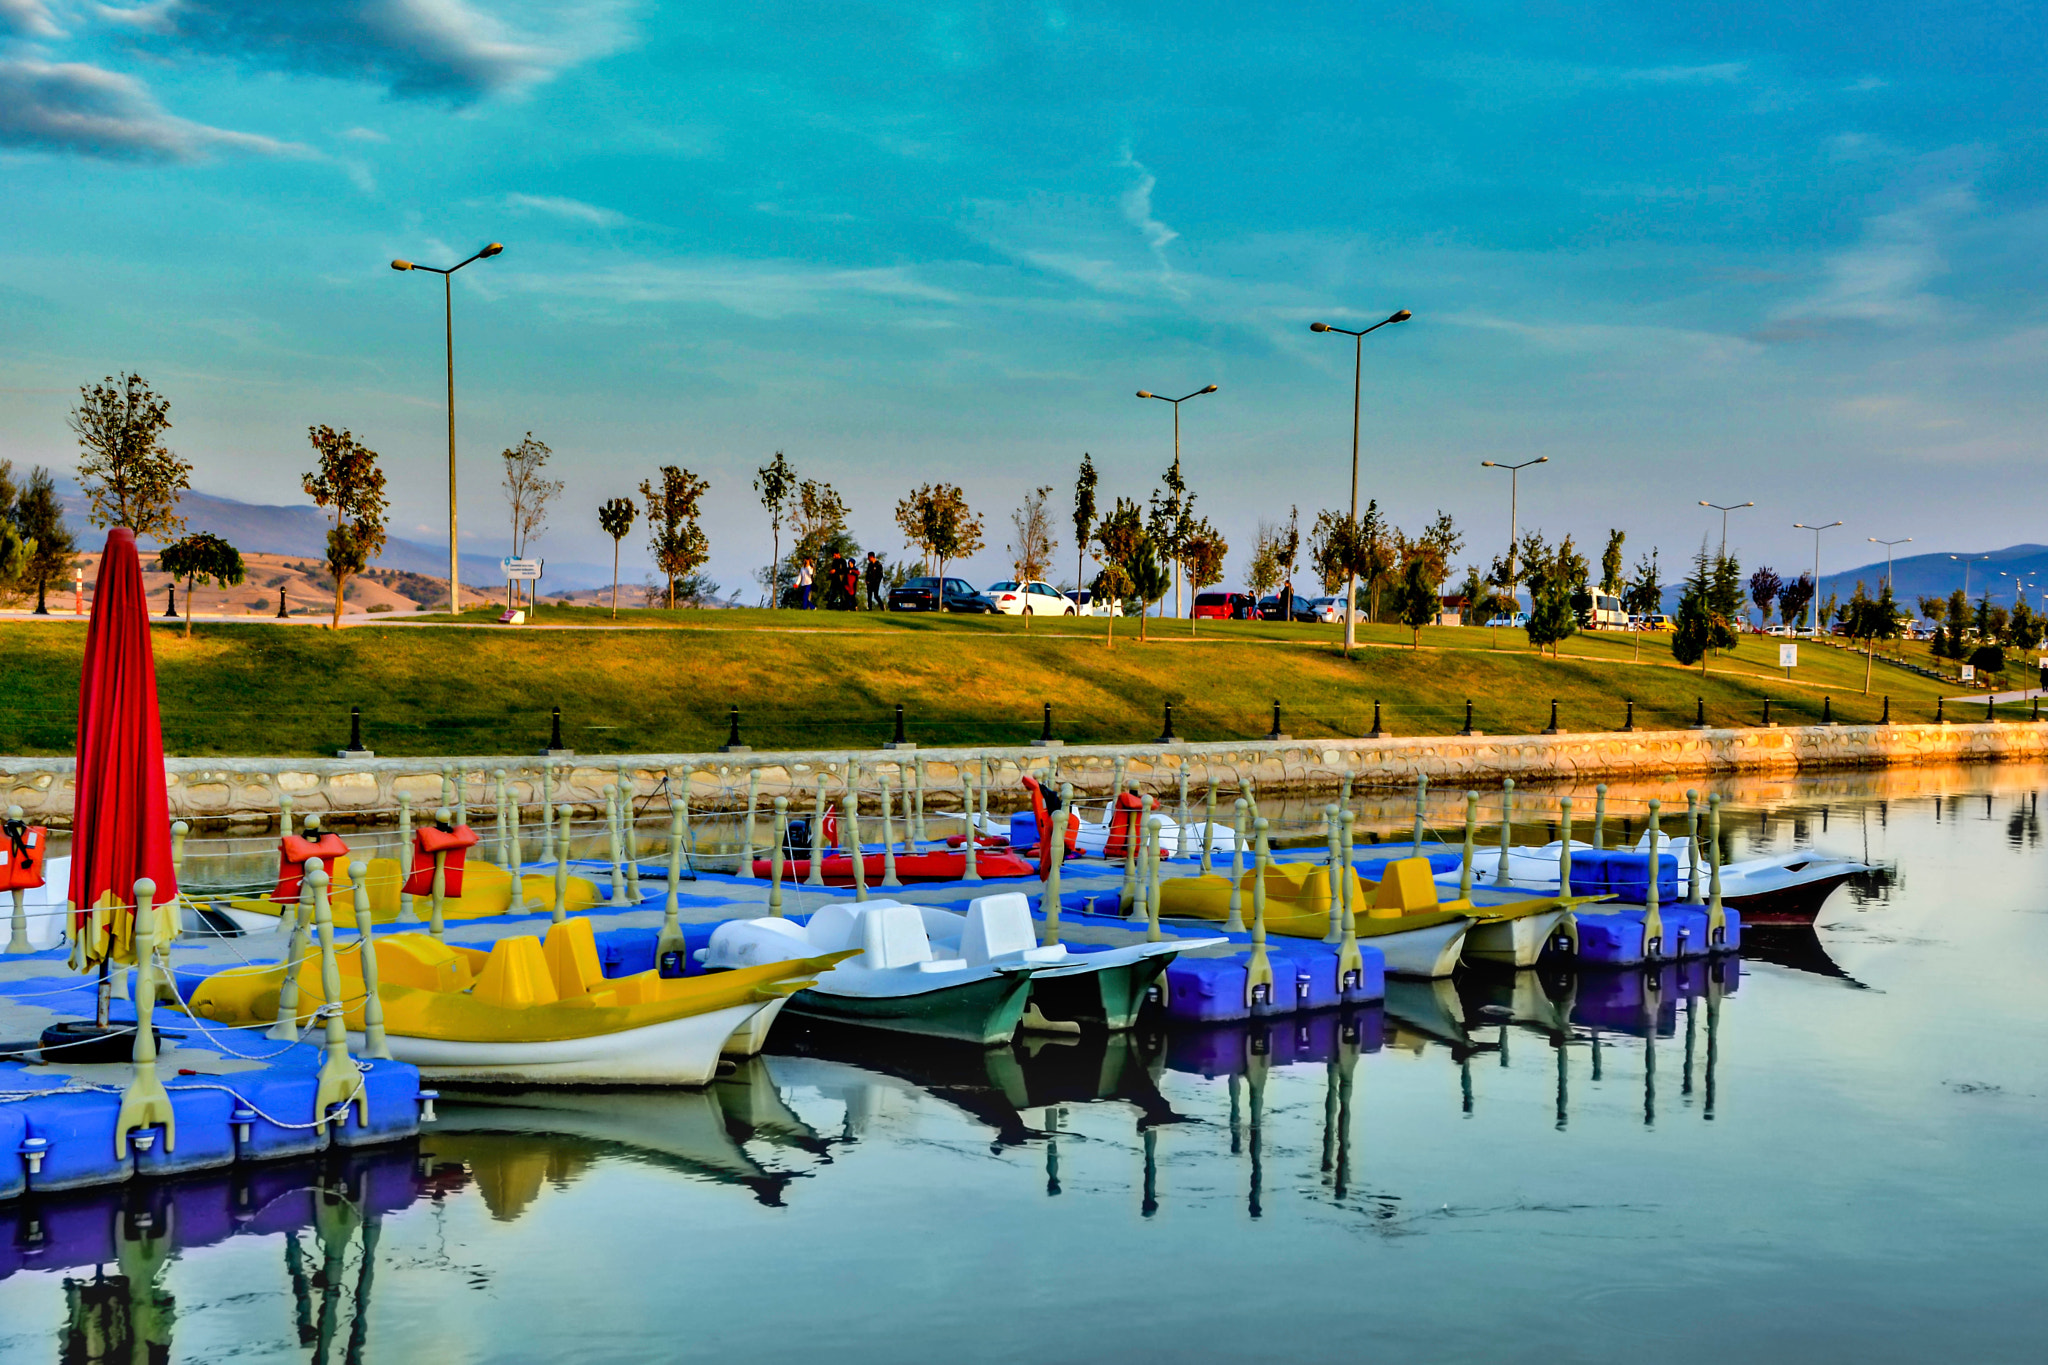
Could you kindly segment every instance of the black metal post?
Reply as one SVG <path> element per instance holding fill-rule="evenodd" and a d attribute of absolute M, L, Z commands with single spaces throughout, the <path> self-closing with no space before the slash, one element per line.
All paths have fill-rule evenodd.
<path fill-rule="evenodd" d="M 1269 742 L 1278 742 L 1285 741 L 1291 738 L 1282 728 L 1281 717 L 1281 705 L 1277 699 L 1272 703 L 1273 715 L 1272 729 L 1266 737 Z"/>
<path fill-rule="evenodd" d="M 352 753 L 362 752 L 364 748 L 361 733 L 361 714 L 359 705 L 352 705 L 350 709 L 350 735 L 348 745 L 348 751 Z"/>
<path fill-rule="evenodd" d="M 175 584 L 167 585 L 167 606 L 163 614 L 167 618 L 176 619 L 179 615 L 176 603 Z"/>
<path fill-rule="evenodd" d="M 1703 698 L 1696 698 L 1696 718 L 1692 728 L 1698 729 L 1706 727 Z"/>
<path fill-rule="evenodd" d="M 903 745 L 906 741 L 904 725 L 905 709 L 903 704 L 899 703 L 894 706 L 894 726 L 893 743 L 897 746 Z"/>
<path fill-rule="evenodd" d="M 1041 741 L 1049 741 L 1053 739 L 1052 728 L 1053 723 L 1052 716 L 1052 705 L 1047 701 L 1043 706 L 1043 720 L 1041 736 Z"/>
<path fill-rule="evenodd" d="M 1937 714 L 1935 718 L 1935 724 L 1947 724 L 1944 713 L 1945 703 L 1945 698 L 1937 697 Z"/>
<path fill-rule="evenodd" d="M 1770 714 L 1771 700 L 1767 695 L 1763 700 L 1762 725 L 1767 728 L 1772 726 Z"/>
<path fill-rule="evenodd" d="M 289 614 L 286 602 L 285 588 L 279 587 L 279 607 L 276 615 L 277 619 L 288 619 Z"/>
<path fill-rule="evenodd" d="M 1375 699 L 1373 723 L 1371 729 L 1366 737 L 1372 739 L 1384 738 L 1384 731 L 1382 727 L 1381 712 L 1381 704 L 1379 699 Z"/>
<path fill-rule="evenodd" d="M 1465 702 L 1465 716 L 1464 727 L 1459 733 L 1466 736 L 1475 734 L 1473 722 L 1473 702 L 1468 698 Z"/>
<path fill-rule="evenodd" d="M 750 747 L 743 743 L 740 733 L 740 713 L 737 705 L 732 705 L 729 710 L 729 734 L 727 742 L 719 752 L 740 753 L 750 752 Z"/>
<path fill-rule="evenodd" d="M 1626 699 L 1626 713 L 1623 731 L 1633 731 L 1635 727 L 1633 717 L 1633 699 Z"/>
<path fill-rule="evenodd" d="M 1883 709 L 1880 721 L 1878 723 L 1881 725 L 1889 725 L 1889 695 L 1883 697 Z"/>
<path fill-rule="evenodd" d="M 2036 696 L 2033 700 L 2033 710 L 2032 717 L 2033 721 L 2037 722 L 2041 719 L 2040 714 L 2040 697 Z"/>
<path fill-rule="evenodd" d="M 1996 722 L 1995 709 L 1994 694 L 1987 694 L 1986 703 L 1986 722 Z"/>
<path fill-rule="evenodd" d="M 1164 725 L 1162 733 L 1155 742 L 1162 743 L 1171 743 L 1177 741 L 1173 724 L 1173 704 L 1169 701 L 1164 704 Z"/>
<path fill-rule="evenodd" d="M 1829 726 L 1835 724 L 1831 710 L 1831 697 L 1824 697 L 1823 714 L 1820 721 L 1820 725 Z"/>
<path fill-rule="evenodd" d="M 561 726 L 561 708 L 557 705 L 552 708 L 551 715 L 551 730 L 548 748 L 554 751 L 558 751 L 564 749 Z"/>
<path fill-rule="evenodd" d="M 1556 699 L 1551 699 L 1551 707 L 1549 725 L 1542 733 L 1549 735 L 1555 735 L 1560 733 L 1558 718 L 1558 703 Z"/>

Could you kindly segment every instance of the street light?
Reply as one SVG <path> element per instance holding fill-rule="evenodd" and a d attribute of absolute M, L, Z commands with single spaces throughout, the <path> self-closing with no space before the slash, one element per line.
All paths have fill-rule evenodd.
<path fill-rule="evenodd" d="M 1701 500 L 1699 506 L 1722 512 L 1722 531 L 1720 543 L 1720 551 L 1722 559 L 1726 558 L 1727 515 L 1730 511 L 1755 507 L 1754 501 L 1730 505 L 1721 505 Z"/>
<path fill-rule="evenodd" d="M 1360 400 L 1362 381 L 1362 337 L 1385 326 L 1407 321 L 1413 316 L 1409 310 L 1402 309 L 1367 328 L 1355 330 L 1317 322 L 1311 324 L 1311 331 L 1317 333 L 1333 332 L 1353 336 L 1355 343 L 1354 408 L 1353 443 L 1351 469 L 1350 527 L 1352 536 L 1356 537 L 1360 428 Z M 1356 572 L 1354 564 L 1347 578 L 1344 650 L 1347 658 L 1355 645 L 1356 603 Z"/>
<path fill-rule="evenodd" d="M 1174 456 L 1173 467 L 1176 483 L 1180 482 L 1179 476 L 1180 462 L 1179 405 L 1195 397 L 1216 392 L 1220 386 L 1213 383 L 1180 398 L 1170 398 L 1144 390 L 1138 390 L 1136 396 L 1142 399 L 1156 399 L 1172 404 L 1174 417 Z M 1176 617 L 1178 616 L 1181 604 L 1180 583 L 1180 566 L 1177 560 L 1174 565 Z"/>
<path fill-rule="evenodd" d="M 1519 608 L 1518 583 L 1515 558 L 1518 534 L 1518 476 L 1521 469 L 1548 462 L 1548 457 L 1544 456 L 1517 464 L 1505 464 L 1490 460 L 1481 461 L 1481 467 L 1507 469 L 1511 475 L 1511 520 L 1508 564 L 1510 592 Z"/>
<path fill-rule="evenodd" d="M 452 335 L 452 274 L 476 260 L 497 256 L 504 249 L 502 244 L 493 242 L 451 268 L 438 268 L 395 259 L 390 264 L 395 271 L 423 270 L 444 275 L 444 313 L 446 341 L 449 466 L 450 612 L 460 612 L 459 581 L 459 552 Z"/>
<path fill-rule="evenodd" d="M 1809 616 L 1810 632 L 1818 639 L 1818 607 L 1820 532 L 1844 525 L 1841 520 L 1824 525 L 1810 525 L 1802 523 L 1794 523 L 1794 529 L 1807 529 L 1815 532 L 1816 542 L 1813 579 L 1814 593 L 1810 599 Z"/>
<path fill-rule="evenodd" d="M 1885 582 L 1887 590 L 1894 590 L 1892 567 L 1892 548 L 1899 544 L 1912 543 L 1913 538 L 1909 537 L 1892 540 L 1884 540 L 1874 537 L 1866 537 L 1869 542 L 1885 546 L 1887 550 L 1887 571 Z"/>
<path fill-rule="evenodd" d="M 1999 571 L 1999 576 L 2011 578 L 2014 591 L 2015 607 L 2024 603 L 2028 577 L 2027 573 L 2010 573 L 2006 571 Z"/>
<path fill-rule="evenodd" d="M 1972 562 L 1991 559 L 1992 555 L 1987 554 L 1981 555 L 1961 555 L 1951 554 L 1947 556 L 1953 561 L 1961 561 L 1964 566 L 1964 598 L 1968 601 L 1969 570 Z"/>

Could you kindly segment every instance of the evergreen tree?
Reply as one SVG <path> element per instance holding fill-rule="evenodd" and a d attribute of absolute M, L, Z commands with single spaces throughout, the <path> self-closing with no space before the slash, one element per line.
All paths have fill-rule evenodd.
<path fill-rule="evenodd" d="M 1687 667 L 1697 662 L 1705 673 L 1709 653 L 1713 646 L 1715 633 L 1711 606 L 1712 570 L 1704 546 L 1695 558 L 1694 572 L 1687 578 L 1677 606 L 1671 649 L 1678 662 Z"/>

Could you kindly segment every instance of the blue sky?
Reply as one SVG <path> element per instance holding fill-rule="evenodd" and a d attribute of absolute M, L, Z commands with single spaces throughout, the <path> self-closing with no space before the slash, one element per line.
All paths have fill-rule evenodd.
<path fill-rule="evenodd" d="M 251 501 L 297 501 L 309 423 L 348 425 L 387 457 L 401 534 L 430 539 L 446 521 L 439 280 L 389 270 L 392 256 L 446 264 L 495 239 L 507 250 L 457 277 L 456 318 L 465 551 L 503 548 L 494 454 L 530 429 L 553 445 L 569 489 L 541 550 L 558 560 L 608 560 L 593 509 L 669 461 L 709 477 L 713 577 L 737 585 L 767 552 L 750 473 L 776 450 L 847 495 L 863 543 L 899 550 L 890 508 L 914 481 L 957 480 L 990 524 L 975 576 L 1001 577 L 1011 508 L 1036 483 L 1066 491 L 1081 452 L 1093 452 L 1108 494 L 1146 495 L 1171 456 L 1169 412 L 1132 394 L 1222 385 L 1183 412 L 1188 477 L 1244 563 L 1257 519 L 1343 504 L 1348 467 L 1351 346 L 1307 325 L 1417 314 L 1366 341 L 1364 488 L 1405 525 L 1453 511 L 1478 555 L 1505 539 L 1507 480 L 1477 461 L 1552 458 L 1522 482 L 1522 522 L 1597 547 L 1611 525 L 1681 561 L 1717 523 L 1696 502 L 1757 501 L 1732 527 L 1746 563 L 1809 564 L 1813 540 L 1790 523 L 1832 520 L 1824 568 L 1869 561 L 1867 534 L 1951 550 L 2044 539 L 2038 485 L 2048 363 L 2048 39 L 2040 8 L 2000 4 L 986 6 L 531 4 L 465 0 L 161 0 L 129 8 L 63 0 L 0 0 L 0 456 L 70 466 L 63 414 L 79 383 L 133 367 L 167 391 L 199 487 Z"/>

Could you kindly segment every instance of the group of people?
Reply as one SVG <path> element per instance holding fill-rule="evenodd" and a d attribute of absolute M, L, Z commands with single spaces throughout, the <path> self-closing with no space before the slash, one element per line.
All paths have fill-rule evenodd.
<path fill-rule="evenodd" d="M 877 554 L 869 550 L 864 564 L 849 556 L 834 553 L 822 576 L 817 572 L 813 560 L 807 558 L 802 561 L 795 582 L 801 610 L 816 610 L 821 604 L 825 610 L 862 610 L 862 589 L 865 588 L 865 610 L 881 610 L 884 605 L 882 591 L 886 573 Z"/>

